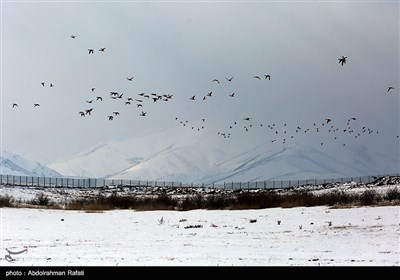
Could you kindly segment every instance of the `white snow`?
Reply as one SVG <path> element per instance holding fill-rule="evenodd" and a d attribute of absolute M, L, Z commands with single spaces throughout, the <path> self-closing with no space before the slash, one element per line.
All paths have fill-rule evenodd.
<path fill-rule="evenodd" d="M 365 207 L 345 209 L 330 209 L 326 207 L 304 207 L 285 209 L 279 208 L 255 210 L 233 210 L 151 211 L 117 210 L 94 213 L 77 211 L 6 208 L 0 209 L 1 225 L 1 257 L 0 261 L 3 265 L 28 266 L 152 266 L 342 266 L 396 266 L 400 264 L 399 246 L 400 234 L 399 206 L 388 206 L 384 207 Z M 13 251 L 19 251 L 28 247 L 28 253 L 11 256 L 15 259 L 12 263 L 5 260 L 6 249 Z"/>
<path fill-rule="evenodd" d="M 398 173 L 400 169 L 398 160 L 378 154 L 361 145 L 350 145 L 329 151 L 329 147 L 316 147 L 307 145 L 292 143 L 277 146 L 260 138 L 256 144 L 246 145 L 248 139 L 223 139 L 210 132 L 192 133 L 173 128 L 150 135 L 122 141 L 111 141 L 96 145 L 69 158 L 52 163 L 48 166 L 56 170 L 65 176 L 79 176 L 103 178 L 161 181 L 218 183 L 226 182 L 240 182 L 271 180 L 295 180 L 348 177 L 391 174 Z M 239 144 L 243 140 L 245 144 Z"/>
<path fill-rule="evenodd" d="M 22 176 L 34 176 L 55 177 L 59 177 L 62 175 L 57 172 L 35 161 L 28 160 L 16 154 L 5 151 L 1 151 L 0 158 L 0 174 L 4 174 Z"/>

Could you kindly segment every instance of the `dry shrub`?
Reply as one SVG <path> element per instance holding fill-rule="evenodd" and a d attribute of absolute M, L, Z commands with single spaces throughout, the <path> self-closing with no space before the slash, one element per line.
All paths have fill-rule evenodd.
<path fill-rule="evenodd" d="M 50 205 L 50 198 L 42 192 L 39 192 L 34 199 L 32 199 L 30 203 L 33 205 L 47 206 Z"/>
<path fill-rule="evenodd" d="M 396 187 L 393 187 L 389 188 L 386 192 L 386 193 L 384 197 L 385 199 L 391 201 L 396 200 L 400 200 L 400 192 Z"/>
<path fill-rule="evenodd" d="M 282 197 L 279 195 L 271 193 L 258 193 L 254 194 L 250 193 L 242 193 L 237 196 L 237 203 L 233 205 L 233 209 L 259 209 L 266 208 L 279 207 Z"/>
<path fill-rule="evenodd" d="M 359 200 L 362 206 L 363 205 L 372 205 L 377 202 L 380 201 L 381 198 L 379 194 L 374 190 L 366 190 L 359 196 Z"/>
<path fill-rule="evenodd" d="M 6 195 L 4 196 L 0 196 L 0 208 L 3 207 L 10 207 L 14 206 L 13 204 L 13 200 L 11 196 L 10 195 Z"/>

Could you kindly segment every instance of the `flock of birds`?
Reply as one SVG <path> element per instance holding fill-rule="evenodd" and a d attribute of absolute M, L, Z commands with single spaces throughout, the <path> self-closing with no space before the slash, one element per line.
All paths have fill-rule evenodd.
<path fill-rule="evenodd" d="M 364 135 L 379 134 L 379 131 L 370 128 L 364 125 L 356 127 L 352 126 L 356 120 L 354 116 L 347 120 L 346 125 L 335 125 L 335 121 L 330 118 L 326 118 L 316 123 L 310 124 L 306 127 L 302 127 L 298 125 L 291 126 L 286 123 L 266 123 L 254 121 L 251 117 L 245 117 L 239 120 L 235 120 L 228 124 L 226 128 L 217 132 L 218 135 L 224 138 L 231 138 L 232 134 L 241 131 L 248 132 L 256 128 L 262 129 L 271 134 L 270 143 L 276 143 L 274 142 L 285 144 L 296 138 L 301 134 L 308 134 L 325 132 L 334 140 L 339 140 L 343 134 L 354 137 L 354 139 L 360 138 Z M 173 94 L 169 94 L 147 93 L 143 92 L 137 94 L 137 97 L 126 97 L 123 93 L 116 91 L 110 91 L 108 98 L 116 101 L 120 100 L 126 107 L 135 104 L 139 111 L 138 115 L 141 117 L 147 117 L 147 112 L 143 110 L 143 106 L 146 102 L 167 102 L 173 99 Z M 105 97 L 97 94 L 96 87 L 92 87 L 87 90 L 96 95 L 88 99 L 84 103 L 93 105 L 82 109 L 77 113 L 81 117 L 86 117 L 91 116 L 95 108 L 93 103 L 103 102 Z M 206 118 L 193 122 L 176 116 L 175 119 L 181 126 L 197 131 L 205 130 Z M 192 95 L 188 99 L 192 101 L 209 99 L 213 97 L 213 91 L 211 91 L 201 96 Z M 117 110 L 112 110 L 105 116 L 109 121 L 113 121 L 121 113 Z M 253 79 L 271 81 L 271 74 L 253 75 Z M 51 88 L 55 87 L 54 82 L 40 82 L 41 86 Z M 343 66 L 347 63 L 347 56 L 342 56 L 338 59 L 340 65 Z M 126 82 L 133 82 L 135 77 L 133 76 L 125 76 Z M 210 83 L 221 84 L 221 80 L 217 78 L 213 78 Z M 226 95 L 230 98 L 236 98 L 235 91 Z M 394 86 L 388 86 L 387 92 L 395 92 Z M 95 53 L 95 49 L 89 47 L 88 54 L 91 55 Z M 228 83 L 233 81 L 234 77 L 224 77 Z M 18 108 L 18 103 L 14 102 L 11 108 Z M 98 52 L 105 52 L 107 48 L 101 47 Z M 40 107 L 40 103 L 34 103 L 33 107 Z M 71 39 L 76 39 L 77 35 L 71 35 Z M 325 142 L 320 142 L 321 147 Z M 347 144 L 342 143 L 343 147 Z"/>

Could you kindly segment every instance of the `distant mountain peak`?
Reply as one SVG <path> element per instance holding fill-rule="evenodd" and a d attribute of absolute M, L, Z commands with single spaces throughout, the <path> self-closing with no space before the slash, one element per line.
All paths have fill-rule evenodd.
<path fill-rule="evenodd" d="M 31 161 L 23 158 L 17 154 L 12 153 L 7 151 L 2 151 L 0 158 L 0 173 L 4 175 L 32 176 L 47 177 L 61 177 L 62 175 L 56 171 L 49 168 L 35 161 Z"/>

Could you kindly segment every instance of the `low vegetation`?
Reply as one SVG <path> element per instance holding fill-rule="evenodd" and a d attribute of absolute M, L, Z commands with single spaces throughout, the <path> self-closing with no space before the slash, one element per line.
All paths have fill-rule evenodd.
<path fill-rule="evenodd" d="M 0 207 L 39 207 L 55 209 L 82 210 L 89 212 L 93 212 L 116 209 L 132 209 L 140 211 L 153 210 L 175 210 L 184 211 L 197 209 L 222 210 L 258 209 L 279 207 L 286 208 L 305 206 L 305 207 L 316 206 L 346 207 L 357 206 L 380 205 L 400 205 L 400 192 L 398 187 L 389 187 L 384 193 L 379 193 L 373 189 L 367 189 L 359 193 L 352 193 L 344 191 L 334 190 L 320 194 L 315 194 L 309 191 L 295 191 L 283 194 L 275 192 L 262 192 L 258 193 L 246 192 L 226 194 L 210 194 L 202 195 L 198 194 L 182 196 L 180 197 L 166 194 L 150 195 L 119 195 L 114 193 L 107 196 L 103 195 L 87 198 L 77 198 L 63 204 L 58 204 L 51 200 L 48 196 L 41 192 L 38 193 L 35 198 L 28 201 L 17 201 L 8 195 L 4 196 L 0 196 Z"/>

